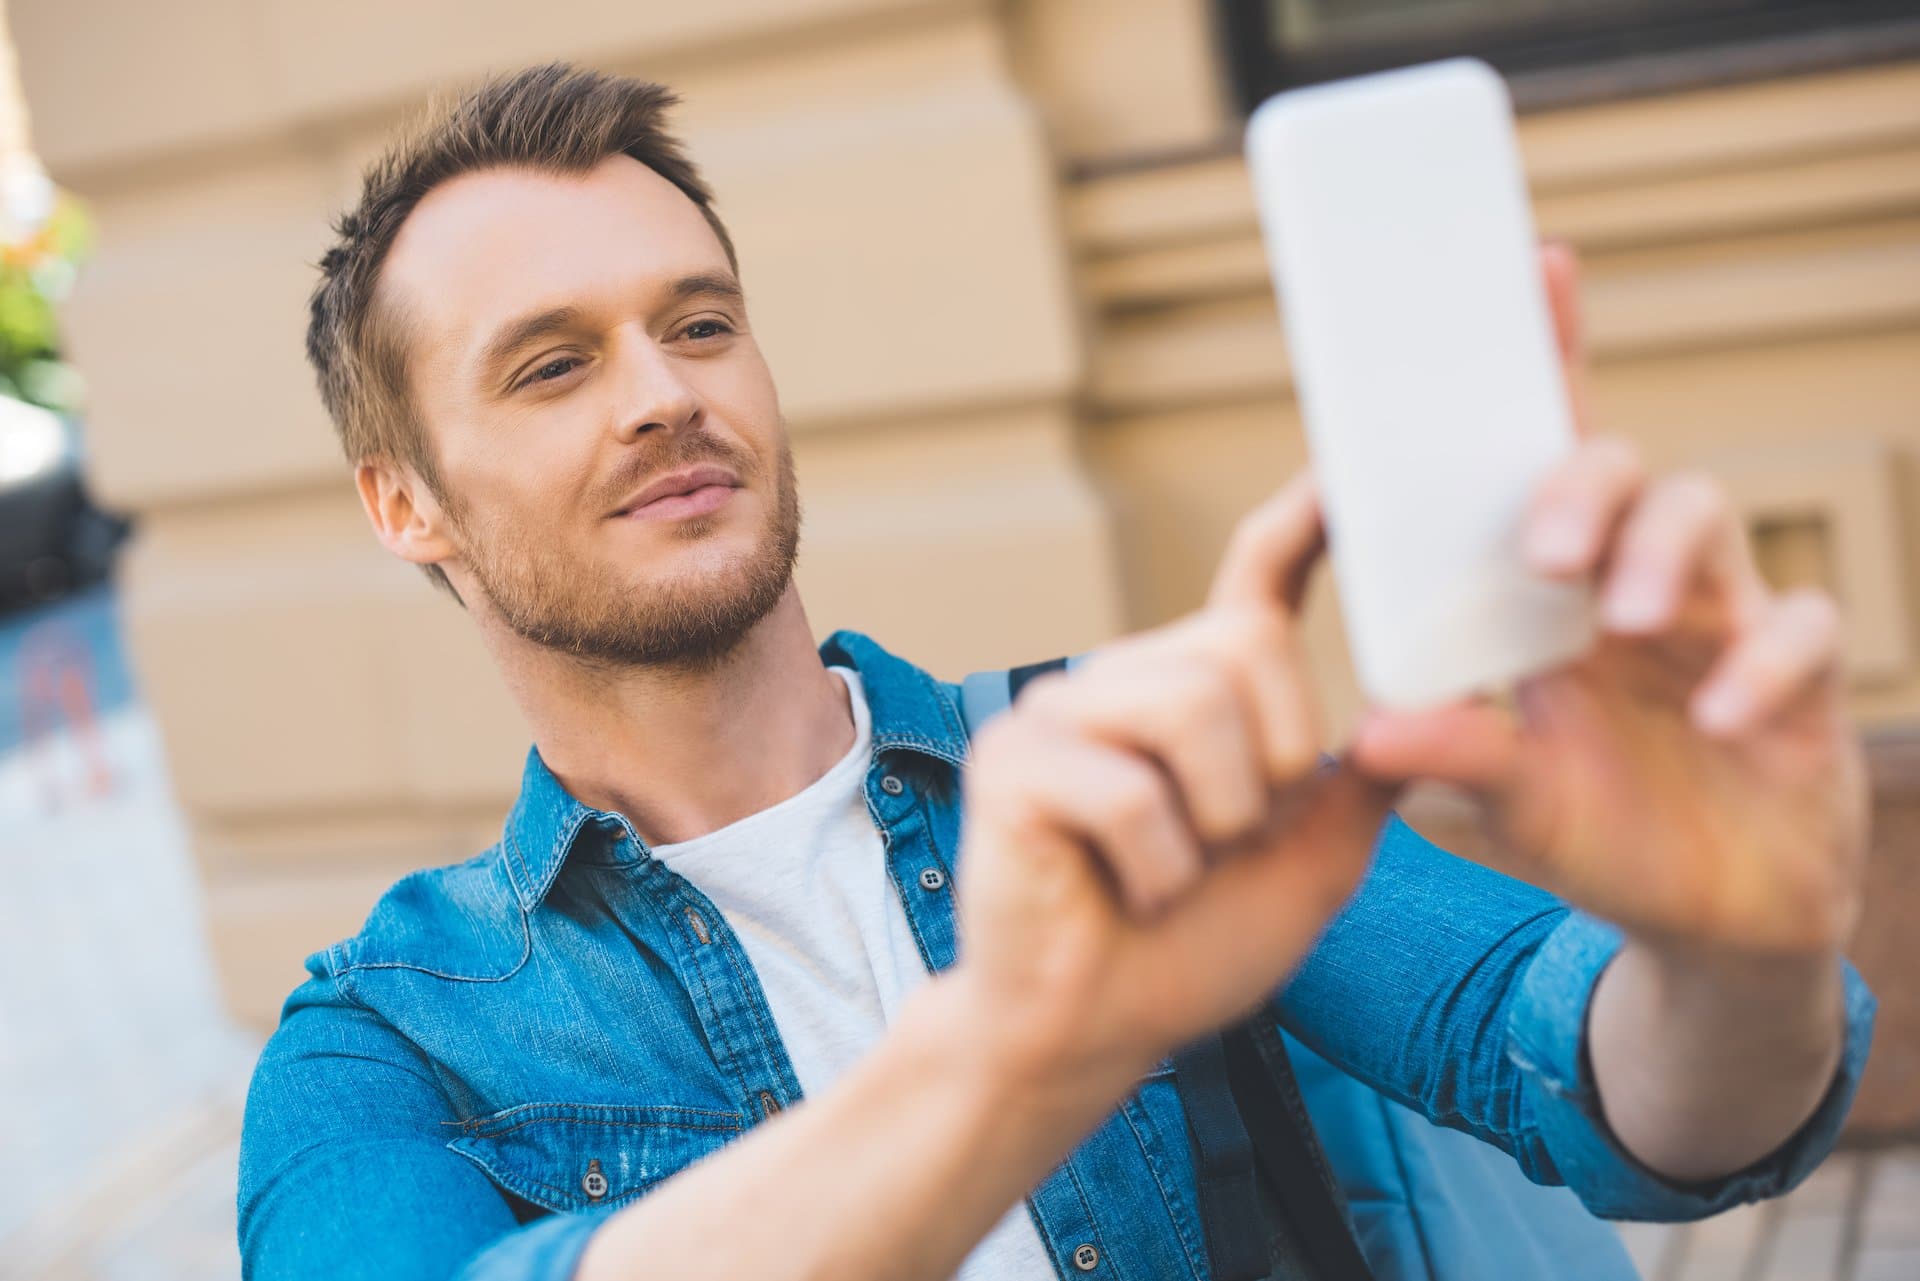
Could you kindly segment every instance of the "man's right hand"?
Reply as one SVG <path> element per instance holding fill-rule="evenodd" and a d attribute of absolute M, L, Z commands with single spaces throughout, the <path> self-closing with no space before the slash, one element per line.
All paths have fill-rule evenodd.
<path fill-rule="evenodd" d="M 1297 618 L 1306 583 L 1325 542 L 1311 478 L 1303 473 L 1238 527 L 1204 608 L 1174 624 L 1113 644 L 1067 673 L 1039 678 L 976 738 L 967 784 L 965 852 L 959 887 L 963 948 L 954 977 L 970 988 L 998 1065 L 1039 1086 L 1108 1084 L 1116 1095 L 1158 1058 L 1187 1040 L 1248 1012 L 1277 987 L 1359 883 L 1393 794 L 1339 764 L 1317 768 L 1319 737 L 1314 702 L 1301 658 Z"/>
<path fill-rule="evenodd" d="M 882 1043 L 832 1088 L 784 1112 L 615 1215 L 593 1235 L 577 1273 L 581 1281 L 623 1281 L 624 1277 L 931 1278 L 951 1276 L 970 1249 L 1169 1049 L 1256 1006 L 1299 960 L 1362 875 L 1392 796 L 1344 768 L 1316 769 L 1318 739 L 1294 624 L 1305 582 L 1322 544 L 1316 498 L 1304 477 L 1241 523 L 1204 609 L 1182 622 L 1108 647 L 1069 674 L 1037 681 L 978 737 L 968 781 L 965 865 L 960 869 L 961 962 L 905 1001 Z"/>

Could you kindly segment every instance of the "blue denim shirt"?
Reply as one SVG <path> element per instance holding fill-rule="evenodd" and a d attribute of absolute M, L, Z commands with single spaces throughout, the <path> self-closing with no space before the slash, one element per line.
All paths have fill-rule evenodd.
<path fill-rule="evenodd" d="M 600 1220 L 801 1097 L 793 1070 L 741 942 L 700 890 L 652 858 L 624 817 L 578 803 L 530 751 L 520 794 L 497 845 L 467 862 L 405 876 L 378 901 L 360 934 L 313 955 L 259 1061 L 248 1097 L 240 1164 L 239 1229 L 246 1276 L 256 1281 L 562 1281 Z M 1607 1132 L 1582 1045 L 1585 1013 L 1596 978 L 1618 945 L 1617 933 L 1527 886 L 1437 850 L 1396 819 L 1384 830 L 1369 877 L 1272 1004 L 1367 1255 L 1381 1278 L 1632 1278 L 1632 1268 L 1599 1216 L 1686 1219 L 1786 1190 L 1825 1156 L 1845 1115 L 1866 1057 L 1874 1002 L 1850 968 L 1845 1059 L 1818 1113 L 1767 1161 L 1711 1185 L 1679 1187 L 1642 1168 Z M 1120 1281 L 1207 1278 L 1186 1130 L 1171 1070 L 1163 1064 L 1032 1193 L 1027 1205 L 1060 1276 Z M 953 687 L 850 632 L 824 644 L 823 658 L 860 671 L 873 716 L 866 798 L 925 965 L 939 971 L 957 958 L 951 875 L 961 846 L 960 771 L 967 745 Z"/>

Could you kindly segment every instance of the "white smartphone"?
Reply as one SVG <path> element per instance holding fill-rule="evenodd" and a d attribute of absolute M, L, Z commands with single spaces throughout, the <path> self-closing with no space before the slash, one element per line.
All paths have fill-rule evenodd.
<path fill-rule="evenodd" d="M 1498 687 L 1581 654 L 1595 638 L 1591 592 L 1534 576 L 1523 563 L 1519 524 L 1541 477 L 1575 445 L 1571 408 L 1557 351 L 1506 88 L 1498 74 L 1478 60 L 1457 59 L 1281 93 L 1258 107 L 1248 126 L 1247 151 L 1315 471 L 1322 492 L 1336 583 L 1358 674 L 1366 695 L 1384 707 L 1419 707 Z"/>

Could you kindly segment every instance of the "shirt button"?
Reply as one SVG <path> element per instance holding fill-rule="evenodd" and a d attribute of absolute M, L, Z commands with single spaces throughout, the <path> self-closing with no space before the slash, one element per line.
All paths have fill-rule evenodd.
<path fill-rule="evenodd" d="M 1097 1268 L 1100 1260 L 1099 1251 L 1091 1243 L 1083 1243 L 1077 1247 L 1073 1255 L 1073 1261 L 1076 1268 L 1083 1272 L 1090 1272 Z"/>
<path fill-rule="evenodd" d="M 899 796 L 904 792 L 905 786 L 902 780 L 895 775 L 889 774 L 883 777 L 880 783 L 881 789 L 890 796 Z"/>
<path fill-rule="evenodd" d="M 947 881 L 944 874 L 938 867 L 928 867 L 921 871 L 918 878 L 919 883 L 924 890 L 931 892 L 935 892 L 941 889 Z"/>
<path fill-rule="evenodd" d="M 581 1186 L 591 1200 L 597 1201 L 606 1195 L 609 1185 L 598 1160 L 590 1160 L 588 1171 L 582 1178 Z"/>

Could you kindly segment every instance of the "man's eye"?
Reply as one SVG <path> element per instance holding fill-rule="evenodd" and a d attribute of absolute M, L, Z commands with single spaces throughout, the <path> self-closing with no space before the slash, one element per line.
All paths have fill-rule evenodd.
<path fill-rule="evenodd" d="M 700 319 L 689 324 L 683 331 L 686 336 L 697 340 L 708 339 L 733 332 L 730 326 L 723 321 L 715 319 Z"/>
<path fill-rule="evenodd" d="M 562 376 L 580 363 L 578 358 L 568 356 L 555 359 L 541 366 L 532 372 L 521 385 L 525 386 L 552 380 Z"/>

